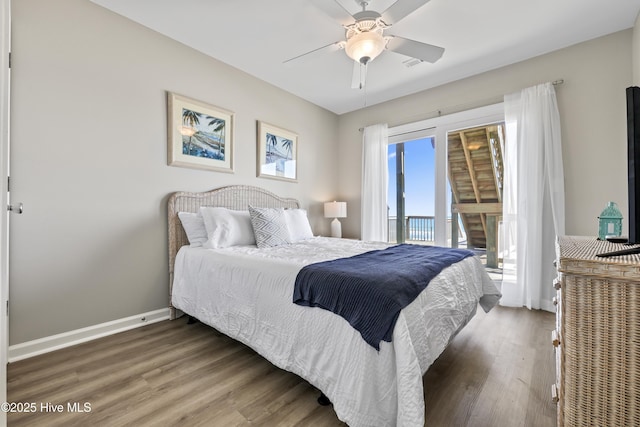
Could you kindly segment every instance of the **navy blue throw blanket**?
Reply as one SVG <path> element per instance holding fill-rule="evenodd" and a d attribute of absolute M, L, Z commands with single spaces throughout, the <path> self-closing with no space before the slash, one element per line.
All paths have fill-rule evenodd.
<path fill-rule="evenodd" d="M 307 265 L 301 269 L 296 278 L 293 298 L 293 302 L 302 306 L 319 307 L 331 311 L 347 320 L 362 336 L 366 342 L 379 351 L 380 340 L 391 342 L 395 324 L 401 310 L 409 304 L 426 288 L 430 281 L 446 267 L 474 254 L 468 250 L 406 244 L 402 244 L 381 250 L 371 251 L 351 257 Z"/>

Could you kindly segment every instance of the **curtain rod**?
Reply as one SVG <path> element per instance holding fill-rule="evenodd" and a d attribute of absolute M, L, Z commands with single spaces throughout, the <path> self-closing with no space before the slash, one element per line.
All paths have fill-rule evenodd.
<path fill-rule="evenodd" d="M 457 112 L 463 111 L 470 108 L 480 108 L 480 107 L 497 103 L 503 101 L 504 96 L 499 97 L 501 98 L 496 97 L 489 99 L 472 103 L 455 105 L 447 108 L 454 109 L 449 114 Z M 416 120 L 426 120 L 431 118 L 438 117 L 442 115 L 442 109 L 438 110 L 432 111 L 426 114 L 427 117 L 422 117 Z M 556 86 L 560 85 L 564 83 L 564 79 L 560 78 L 551 82 L 552 85 Z M 361 133 L 364 129 L 364 127 L 358 129 Z M 403 124 L 391 126 L 389 127 L 395 127 Z M 459 107 L 466 107 L 467 108 L 461 108 Z M 459 108 L 456 111 L 455 108 Z"/>

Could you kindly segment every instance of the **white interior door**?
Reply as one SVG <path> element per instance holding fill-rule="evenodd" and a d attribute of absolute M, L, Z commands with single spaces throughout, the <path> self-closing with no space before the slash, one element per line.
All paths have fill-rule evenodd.
<path fill-rule="evenodd" d="M 8 326 L 9 320 L 8 313 L 8 233 L 8 207 L 10 203 L 8 191 L 9 191 L 9 132 L 10 66 L 9 61 L 11 26 L 10 0 L 0 0 L 0 26 L 1 30 L 0 39 L 0 201 L 0 330 L 0 402 L 7 402 L 7 368 Z M 6 426 L 6 413 L 0 410 L 0 425 Z"/>

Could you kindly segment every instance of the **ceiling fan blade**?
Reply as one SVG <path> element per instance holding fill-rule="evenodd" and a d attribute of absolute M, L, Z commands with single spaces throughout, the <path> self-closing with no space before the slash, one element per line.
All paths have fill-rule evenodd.
<path fill-rule="evenodd" d="M 353 61 L 354 63 L 351 88 L 354 89 L 362 89 L 365 87 L 367 70 L 367 64 L 365 64 Z"/>
<path fill-rule="evenodd" d="M 343 42 L 339 41 L 327 45 L 313 50 L 283 61 L 283 65 L 284 64 L 298 63 L 296 64 L 304 63 L 319 56 L 323 54 L 330 53 L 343 49 Z"/>
<path fill-rule="evenodd" d="M 382 13 L 382 18 L 384 22 L 390 25 L 396 23 L 422 6 L 430 0 L 398 0 L 389 7 Z"/>
<path fill-rule="evenodd" d="M 354 23 L 354 18 L 341 4 L 334 0 L 310 0 L 313 5 L 317 8 L 342 25 L 348 25 Z"/>
<path fill-rule="evenodd" d="M 401 54 L 428 62 L 434 63 L 441 58 L 444 52 L 444 48 L 404 38 L 396 36 L 391 36 L 387 44 L 387 49 Z"/>

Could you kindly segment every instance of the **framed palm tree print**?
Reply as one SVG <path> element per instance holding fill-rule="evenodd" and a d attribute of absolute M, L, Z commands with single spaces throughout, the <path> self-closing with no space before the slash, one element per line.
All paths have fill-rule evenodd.
<path fill-rule="evenodd" d="M 258 120 L 257 131 L 257 176 L 292 181 L 297 181 L 297 165 L 298 135 L 290 131 Z"/>
<path fill-rule="evenodd" d="M 168 97 L 168 165 L 228 172 L 233 172 L 233 136 L 234 114 L 230 111 L 184 96 L 169 92 Z"/>

